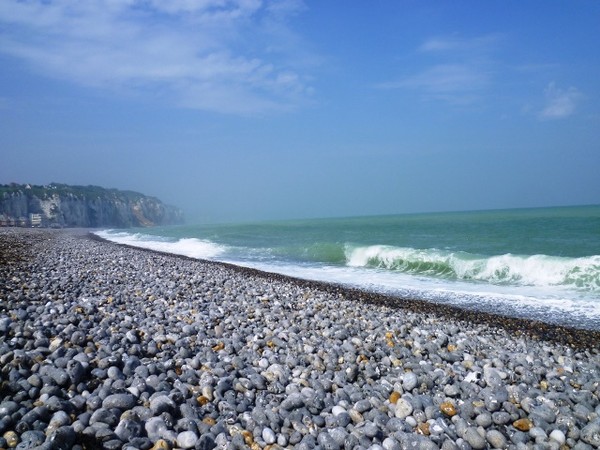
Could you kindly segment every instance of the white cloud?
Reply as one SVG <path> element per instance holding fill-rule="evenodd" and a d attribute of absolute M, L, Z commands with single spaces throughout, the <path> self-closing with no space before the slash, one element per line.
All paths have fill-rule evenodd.
<path fill-rule="evenodd" d="M 378 87 L 389 89 L 402 88 L 415 90 L 427 99 L 440 100 L 456 105 L 463 105 L 475 102 L 488 83 L 489 77 L 487 73 L 480 68 L 464 64 L 441 64 L 430 67 L 419 73 L 394 82 L 382 83 Z"/>
<path fill-rule="evenodd" d="M 570 87 L 566 89 L 557 88 L 554 82 L 548 84 L 545 90 L 545 105 L 540 114 L 540 118 L 545 120 L 560 119 L 568 117 L 575 113 L 576 107 L 578 102 L 582 96 L 579 90 L 573 87 Z"/>
<path fill-rule="evenodd" d="M 472 55 L 478 54 L 485 54 L 491 51 L 504 37 L 500 34 L 489 34 L 472 38 L 464 38 L 456 36 L 441 36 L 429 38 L 417 49 L 422 52 L 461 52 L 468 53 Z"/>
<path fill-rule="evenodd" d="M 145 92 L 159 92 L 173 102 L 182 106 L 226 113 L 251 114 L 293 108 L 305 101 L 311 89 L 301 69 L 288 63 L 296 51 L 301 52 L 297 38 L 289 28 L 288 18 L 303 7 L 298 1 L 254 0 L 57 0 L 49 2 L 43 0 L 11 1 L 0 2 L 0 52 L 25 60 L 38 71 L 82 85 Z M 270 32 L 273 22 L 287 33 L 277 33 L 277 52 L 268 44 L 275 38 Z"/>
<path fill-rule="evenodd" d="M 421 70 L 394 81 L 380 83 L 377 87 L 388 89 L 400 89 L 411 90 L 417 93 L 424 99 L 444 102 L 454 106 L 462 106 L 472 104 L 481 100 L 492 81 L 494 62 L 490 60 L 489 55 L 497 43 L 501 40 L 501 36 L 493 34 L 468 39 L 453 36 L 449 37 L 433 37 L 424 41 L 417 49 L 416 62 L 421 58 L 424 62 Z"/>

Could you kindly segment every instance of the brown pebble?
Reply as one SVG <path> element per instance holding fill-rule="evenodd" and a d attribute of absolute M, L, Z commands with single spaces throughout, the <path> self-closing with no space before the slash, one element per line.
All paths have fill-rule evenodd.
<path fill-rule="evenodd" d="M 222 350 L 225 346 L 223 342 L 220 342 L 213 347 L 212 348 L 213 351 L 218 351 Z"/>
<path fill-rule="evenodd" d="M 202 422 L 211 426 L 214 426 L 216 423 L 215 419 L 211 417 L 206 417 L 202 419 Z"/>
<path fill-rule="evenodd" d="M 440 405 L 440 411 L 444 414 L 449 417 L 452 417 L 457 414 L 457 412 L 455 406 L 450 402 L 445 402 Z"/>
<path fill-rule="evenodd" d="M 254 439 L 253 435 L 250 431 L 246 430 L 243 430 L 241 433 L 244 438 L 246 445 L 251 445 L 254 443 Z"/>
<path fill-rule="evenodd" d="M 19 438 L 17 434 L 13 431 L 7 431 L 3 436 L 7 443 L 8 448 L 15 448 L 19 442 Z"/>
<path fill-rule="evenodd" d="M 154 445 L 151 449 L 152 450 L 170 450 L 170 447 L 168 443 L 163 439 L 159 439 Z"/>
<path fill-rule="evenodd" d="M 196 398 L 196 399 L 199 405 L 203 406 L 207 404 L 210 401 L 206 396 L 202 395 L 201 395 Z"/>
<path fill-rule="evenodd" d="M 425 422 L 426 423 L 422 423 L 418 424 L 417 429 L 417 433 L 420 434 L 427 436 L 431 435 L 430 434 L 430 427 L 429 423 Z"/>
<path fill-rule="evenodd" d="M 395 404 L 400 399 L 401 395 L 399 392 L 395 391 L 394 391 L 390 394 L 389 399 L 390 403 Z"/>
<path fill-rule="evenodd" d="M 519 419 L 514 422 L 513 421 L 513 426 L 520 431 L 528 431 L 532 429 L 533 428 L 533 424 L 531 420 L 527 418 L 521 418 L 523 419 Z"/>

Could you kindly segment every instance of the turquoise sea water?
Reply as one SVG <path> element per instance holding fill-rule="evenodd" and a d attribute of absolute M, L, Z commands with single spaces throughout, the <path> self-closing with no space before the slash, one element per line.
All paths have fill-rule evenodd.
<path fill-rule="evenodd" d="M 97 233 L 102 237 L 118 242 L 199 258 L 223 261 L 303 278 L 334 282 L 405 297 L 417 298 L 516 316 L 534 317 L 547 321 L 600 330 L 600 206 L 549 208 L 304 220 L 220 225 L 193 225 L 136 230 L 105 230 Z"/>

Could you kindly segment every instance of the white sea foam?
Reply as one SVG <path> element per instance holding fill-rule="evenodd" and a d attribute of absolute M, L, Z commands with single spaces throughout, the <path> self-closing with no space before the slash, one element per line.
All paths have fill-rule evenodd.
<path fill-rule="evenodd" d="M 588 293 L 579 293 L 565 288 L 529 286 L 494 285 L 486 283 L 475 283 L 466 281 L 437 279 L 424 276 L 417 276 L 385 270 L 360 267 L 318 266 L 286 264 L 254 263 L 230 261 L 235 264 L 248 266 L 268 272 L 273 272 L 304 279 L 336 283 L 369 291 L 387 294 L 402 298 L 412 298 L 459 306 L 467 309 L 484 311 L 516 317 L 533 318 L 563 325 L 577 326 L 583 328 L 600 329 L 600 304 L 595 296 Z"/>
<path fill-rule="evenodd" d="M 532 286 L 546 287 L 553 286 L 561 286 L 593 292 L 600 292 L 600 256 L 573 258 L 542 255 L 525 256 L 509 254 L 487 257 L 469 254 L 464 252 L 452 252 L 435 249 L 418 249 L 377 245 L 357 247 L 346 246 L 347 266 L 379 268 L 415 275 L 437 277 L 445 279 L 483 282 L 499 285 Z"/>
<path fill-rule="evenodd" d="M 171 253 L 201 259 L 213 259 L 221 255 L 226 251 L 226 247 L 212 242 L 195 238 L 183 238 L 175 240 L 152 235 L 137 233 L 120 232 L 112 230 L 97 231 L 95 234 L 102 238 L 113 242 L 164 252 Z"/>
<path fill-rule="evenodd" d="M 459 305 L 469 309 L 488 311 L 520 317 L 535 317 L 551 322 L 600 330 L 600 303 L 597 298 L 600 267 L 600 256 L 581 258 L 565 258 L 545 256 L 521 256 L 508 254 L 486 258 L 466 253 L 440 250 L 423 250 L 385 246 L 346 247 L 346 266 L 330 265 L 319 263 L 299 263 L 266 258 L 265 252 L 254 249 L 229 247 L 206 240 L 191 238 L 176 239 L 153 235 L 106 230 L 95 233 L 100 237 L 118 243 L 202 259 L 212 259 L 304 279 L 336 283 L 400 297 L 422 299 L 440 303 Z"/>

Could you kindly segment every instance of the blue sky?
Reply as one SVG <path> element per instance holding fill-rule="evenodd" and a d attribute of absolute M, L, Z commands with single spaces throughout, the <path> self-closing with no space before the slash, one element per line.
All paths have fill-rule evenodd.
<path fill-rule="evenodd" d="M 397 1 L 141 0 L 4 0 L 0 5 L 0 182 L 91 184 L 140 191 L 184 208 L 190 220 L 204 222 L 359 215 L 600 203 L 600 3 L 596 1 L 468 1 L 446 2 Z"/>

